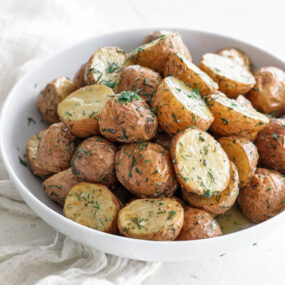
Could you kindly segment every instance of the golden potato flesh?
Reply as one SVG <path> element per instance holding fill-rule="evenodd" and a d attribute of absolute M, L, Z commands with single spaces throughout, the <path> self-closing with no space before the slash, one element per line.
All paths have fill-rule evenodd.
<path fill-rule="evenodd" d="M 58 106 L 58 113 L 61 121 L 65 124 L 72 134 L 78 137 L 83 138 L 87 137 L 91 135 L 96 135 L 100 134 L 99 129 L 98 121 L 100 113 L 106 103 L 110 98 L 114 96 L 112 89 L 106 86 L 96 84 L 83 87 L 77 90 L 71 94 L 61 102 Z"/>
<path fill-rule="evenodd" d="M 67 78 L 63 77 L 59 77 L 46 85 L 46 87 L 41 92 L 38 96 L 37 101 L 37 106 L 41 114 L 43 119 L 50 124 L 54 123 L 59 122 L 59 117 L 57 113 L 57 108 L 59 103 L 66 97 L 76 89 L 72 81 Z"/>
<path fill-rule="evenodd" d="M 210 238 L 222 235 L 222 233 L 219 225 L 210 214 L 203 210 L 187 207 L 184 214 L 184 222 L 183 227 L 177 239 L 178 240 L 194 240 L 201 239 Z"/>
<path fill-rule="evenodd" d="M 146 141 L 150 140 L 155 136 L 157 129 L 157 118 L 144 99 L 140 98 L 137 94 L 130 91 L 122 91 L 122 92 L 109 100 L 105 105 L 101 112 L 99 120 L 99 128 L 102 135 L 109 140 L 118 142 L 131 143 L 141 141 Z"/>
<path fill-rule="evenodd" d="M 85 181 L 103 184 L 110 187 L 114 185 L 116 181 L 115 172 L 115 157 L 116 149 L 115 145 L 101 137 L 97 136 L 93 136 L 86 139 L 77 147 L 73 155 L 72 160 L 72 170 L 74 174 L 79 176 Z"/>
<path fill-rule="evenodd" d="M 118 88 L 118 92 L 125 91 L 130 91 L 134 92 L 137 91 L 137 94 L 148 102 L 150 102 L 161 81 L 160 74 L 146 67 L 142 67 L 138 65 L 130 65 L 132 66 L 125 67 L 121 73 Z"/>
<path fill-rule="evenodd" d="M 163 196 L 166 197 L 171 197 L 177 188 L 177 184 L 174 172 L 169 153 L 165 148 L 158 144 L 147 142 L 143 142 L 141 143 L 124 145 L 116 155 L 116 174 L 118 179 L 124 187 L 137 196 L 143 198 L 154 198 Z"/>
<path fill-rule="evenodd" d="M 162 36 L 167 35 L 169 35 L 173 33 L 172 31 L 168 30 L 156 30 L 158 31 L 154 31 L 148 34 L 144 39 L 142 43 L 143 44 L 145 44 L 153 41 L 157 39 Z"/>
<path fill-rule="evenodd" d="M 260 158 L 261 165 L 267 168 L 272 169 L 285 174 L 285 119 L 275 119 L 270 121 L 269 125 L 260 132 L 259 133 L 255 143 L 257 147 Z"/>
<path fill-rule="evenodd" d="M 220 91 L 224 93 L 228 96 L 232 98 L 236 98 L 239 94 L 246 94 L 255 84 L 255 79 L 253 75 L 247 69 L 228 58 L 216 54 L 208 53 L 202 56 L 199 67 L 211 77 L 214 81 L 218 83 Z"/>
<path fill-rule="evenodd" d="M 255 108 L 263 113 L 270 114 L 277 117 L 285 113 L 285 72 L 277 67 L 262 67 L 255 73 L 255 77 L 256 83 L 253 89 L 248 93 L 247 97 Z"/>
<path fill-rule="evenodd" d="M 251 222 L 255 223 L 259 223 L 268 219 L 276 215 L 285 209 L 285 181 L 284 177 L 280 173 L 262 168 L 258 168 L 252 178 L 250 182 L 246 187 L 241 190 L 238 200 L 238 202 L 242 210 L 245 215 Z"/>
<path fill-rule="evenodd" d="M 209 197 L 219 194 L 226 188 L 230 180 L 230 162 L 227 155 L 219 143 L 209 134 L 197 128 L 188 128 L 174 136 L 170 150 L 171 156 L 173 161 L 174 167 L 178 181 L 185 190 L 202 196 Z"/>
<path fill-rule="evenodd" d="M 152 107 L 157 113 L 159 124 L 164 131 L 170 135 L 176 134 L 177 132 L 181 131 L 190 126 L 196 126 L 203 130 L 208 130 L 214 119 L 212 114 L 198 93 L 193 89 L 187 86 L 184 82 L 173 77 L 165 77 L 156 92 L 153 98 Z"/>
<path fill-rule="evenodd" d="M 239 192 L 239 186 L 238 188 L 239 181 L 239 177 L 237 169 L 234 163 L 230 161 L 231 167 L 231 174 L 229 183 L 225 190 L 221 192 L 221 193 L 211 197 L 203 197 L 184 190 L 182 188 L 182 195 L 184 200 L 186 201 L 192 206 L 206 211 L 214 216 L 222 214 L 229 210 L 234 204 L 238 196 Z"/>
<path fill-rule="evenodd" d="M 118 224 L 120 233 L 127 237 L 139 239 L 164 241 L 173 240 L 179 235 L 183 224 L 184 211 L 181 205 L 173 199 L 165 198 L 159 198 L 155 199 L 138 199 L 131 202 L 119 212 Z"/>
<path fill-rule="evenodd" d="M 80 224 L 100 231 L 114 234 L 118 231 L 118 227 L 117 223 L 118 219 L 118 213 L 121 207 L 121 204 L 117 197 L 104 185 L 88 183 L 84 182 L 85 183 L 80 183 L 72 187 L 67 196 L 65 202 L 63 212 L 66 217 Z"/>

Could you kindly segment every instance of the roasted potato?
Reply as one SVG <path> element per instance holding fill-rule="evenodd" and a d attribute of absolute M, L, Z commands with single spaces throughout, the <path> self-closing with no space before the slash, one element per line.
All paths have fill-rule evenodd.
<path fill-rule="evenodd" d="M 255 84 L 255 79 L 253 75 L 245 68 L 239 64 L 235 62 L 230 59 L 217 54 L 207 53 L 202 58 L 200 62 L 199 67 L 210 76 L 213 80 L 217 82 L 219 86 L 219 90 L 224 93 L 231 98 L 235 98 L 239 95 L 247 94 Z"/>
<path fill-rule="evenodd" d="M 285 113 L 285 72 L 279 68 L 273 67 L 262 67 L 255 73 L 255 77 L 256 83 L 253 89 L 248 93 L 247 97 L 251 102 L 254 107 L 264 113 L 269 114 L 277 117 Z"/>
<path fill-rule="evenodd" d="M 69 168 L 65 170 L 56 174 L 55 174 L 47 179 L 43 182 L 43 187 L 45 191 L 45 192 L 51 199 L 59 204 L 60 204 L 63 208 L 65 199 L 68 193 L 73 186 L 83 181 L 80 177 L 73 174 L 71 168 Z"/>
<path fill-rule="evenodd" d="M 246 107 L 254 109 L 251 103 L 247 98 L 242 95 L 239 95 L 236 99 L 237 102 L 242 105 L 246 106 Z"/>
<path fill-rule="evenodd" d="M 143 44 L 145 44 L 153 41 L 164 35 L 169 35 L 173 33 L 172 31 L 168 30 L 156 30 L 158 31 L 154 31 L 148 34 L 144 39 L 142 43 Z"/>
<path fill-rule="evenodd" d="M 38 157 L 38 150 L 40 142 L 41 139 L 46 131 L 47 130 L 43 130 L 38 133 L 32 136 L 28 141 L 26 146 L 26 150 L 27 164 L 32 173 L 44 179 L 49 175 L 52 174 L 46 167 L 44 163 L 41 162 Z"/>
<path fill-rule="evenodd" d="M 169 150 L 171 145 L 172 137 L 165 133 L 159 130 L 158 131 L 156 135 L 153 139 L 153 142 L 156 143 L 160 144 L 161 145 L 168 150 Z"/>
<path fill-rule="evenodd" d="M 280 173 L 262 168 L 258 168 L 252 178 L 249 184 L 241 190 L 241 192 L 238 198 L 238 202 L 243 212 L 248 219 L 253 223 L 259 223 L 268 219 L 276 215 L 285 209 L 285 179 Z"/>
<path fill-rule="evenodd" d="M 206 97 L 206 102 L 213 115 L 215 119 L 211 127 L 213 132 L 220 136 L 239 136 L 247 138 L 254 140 L 258 132 L 267 126 L 270 120 L 264 115 L 258 112 L 252 108 L 248 107 L 243 104 L 237 102 L 237 101 L 218 94 L 213 94 Z"/>
<path fill-rule="evenodd" d="M 178 52 L 191 61 L 191 55 L 188 49 L 183 42 L 179 34 L 177 33 L 172 33 L 168 35 L 163 35 L 151 42 L 146 44 L 142 45 L 130 52 L 129 57 L 130 61 L 134 63 L 139 65 L 148 67 L 157 71 L 163 74 L 165 67 L 171 53 Z"/>
<path fill-rule="evenodd" d="M 164 131 L 170 135 L 172 135 L 190 126 L 195 126 L 207 131 L 214 119 L 212 114 L 200 96 L 195 90 L 189 87 L 183 82 L 173 77 L 165 77 L 153 97 L 152 107 L 157 113 L 159 124 Z"/>
<path fill-rule="evenodd" d="M 255 142 L 260 158 L 261 165 L 267 168 L 272 169 L 285 174 L 285 119 L 276 119 L 270 121 L 269 125 L 260 132 Z"/>
<path fill-rule="evenodd" d="M 230 180 L 230 162 L 227 155 L 219 143 L 209 134 L 197 128 L 188 128 L 174 136 L 170 150 L 171 156 L 173 160 L 174 167 L 178 181 L 185 190 L 201 196 L 210 197 L 218 194 L 225 190 Z"/>
<path fill-rule="evenodd" d="M 87 137 L 91 135 L 96 135 L 100 134 L 99 130 L 98 119 L 101 111 L 106 103 L 114 94 L 111 88 L 99 84 L 97 85 L 91 85 L 83 87 L 79 89 L 71 94 L 61 102 L 58 106 L 58 113 L 61 120 L 67 127 L 74 136 L 78 137 L 83 138 Z"/>
<path fill-rule="evenodd" d="M 161 81 L 160 74 L 146 67 L 142 67 L 138 65 L 132 65 L 124 68 L 120 76 L 118 88 L 118 92 L 125 91 L 130 91 L 134 92 L 137 91 L 137 94 L 148 102 L 150 102 Z"/>
<path fill-rule="evenodd" d="M 178 53 L 174 53 L 170 55 L 165 68 L 164 75 L 167 76 L 172 75 L 188 84 L 191 88 L 195 89 L 197 94 L 199 92 L 202 96 L 214 93 L 218 90 L 218 84 L 210 77 L 189 60 L 185 58 L 185 57 Z"/>
<path fill-rule="evenodd" d="M 217 52 L 218 55 L 228 58 L 239 64 L 245 68 L 250 72 L 252 72 L 252 64 L 250 59 L 249 56 L 240 50 L 235 48 L 226 48 Z"/>
<path fill-rule="evenodd" d="M 80 88 L 85 86 L 86 84 L 84 79 L 85 71 L 86 73 L 87 63 L 85 63 L 85 65 L 84 63 L 76 73 L 73 79 L 73 82 L 75 89 L 76 90 Z"/>
<path fill-rule="evenodd" d="M 72 170 L 73 174 L 80 176 L 84 180 L 90 182 L 97 183 L 105 185 L 109 187 L 113 186 L 116 182 L 115 167 L 115 157 L 116 149 L 115 145 L 101 137 L 97 136 L 93 136 L 86 139 L 77 147 L 73 155 L 72 160 Z"/>
<path fill-rule="evenodd" d="M 222 137 L 218 139 L 219 142 L 227 154 L 230 160 L 234 162 L 238 170 L 240 184 L 239 182 L 239 187 L 243 187 L 249 183 L 256 169 L 259 157 L 258 152 L 256 147 L 249 139 L 245 138 L 232 136 L 233 137 Z"/>
<path fill-rule="evenodd" d="M 39 144 L 37 153 L 38 159 L 45 167 L 48 171 L 52 173 L 56 173 L 64 170 L 70 167 L 71 159 L 75 148 L 76 142 L 75 138 L 68 130 L 63 123 L 55 123 L 46 130 L 42 136 Z"/>
<path fill-rule="evenodd" d="M 187 207 L 184 214 L 184 223 L 181 231 L 177 239 L 178 240 L 194 240 L 201 239 L 210 238 L 222 235 L 222 233 L 219 224 L 215 220 L 210 214 L 203 210 Z"/>
<path fill-rule="evenodd" d="M 102 135 L 112 141 L 131 143 L 141 141 L 146 141 L 151 140 L 155 136 L 158 124 L 156 116 L 150 109 L 145 100 L 139 97 L 137 94 L 130 91 L 122 91 L 122 92 L 109 100 L 105 105 L 101 112 L 99 120 L 99 128 Z"/>
<path fill-rule="evenodd" d="M 164 241 L 176 239 L 180 232 L 183 224 L 184 214 L 183 207 L 178 202 L 173 199 L 165 198 L 158 198 L 154 199 L 138 199 L 133 201 L 119 211 L 118 226 L 121 234 L 127 237 L 139 239 Z"/>
<path fill-rule="evenodd" d="M 71 81 L 65 77 L 59 77 L 46 85 L 46 86 L 41 92 L 38 96 L 37 101 L 37 106 L 44 120 L 45 121 L 51 124 L 54 123 L 59 122 L 59 118 L 57 112 L 57 108 L 59 103 L 66 97 L 75 90 L 75 87 L 72 81 Z"/>
<path fill-rule="evenodd" d="M 118 213 L 121 207 L 121 203 L 115 195 L 104 185 L 88 183 L 84 182 L 85 183 L 80 183 L 72 187 L 67 196 L 65 202 L 63 212 L 66 217 L 78 223 L 83 225 L 103 232 L 112 233 L 116 233 L 118 230 L 117 222 L 118 220 Z"/>
<path fill-rule="evenodd" d="M 177 188 L 177 184 L 169 153 L 165 148 L 158 144 L 147 142 L 125 145 L 116 154 L 116 174 L 118 179 L 124 187 L 134 194 L 138 197 L 142 198 L 171 197 Z"/>
<path fill-rule="evenodd" d="M 107 86 L 116 90 L 117 85 L 119 80 L 120 74 L 127 60 L 127 54 L 121 49 L 117 47 L 105 47 L 97 50 L 91 57 L 88 62 L 86 69 L 84 78 L 85 82 L 89 85 L 94 84 L 99 84 Z"/>
<path fill-rule="evenodd" d="M 184 190 L 182 188 L 182 195 L 184 200 L 188 202 L 192 206 L 204 210 L 214 216 L 225 213 L 227 211 L 233 206 L 238 196 L 239 192 L 239 186 L 238 188 L 239 181 L 239 177 L 237 169 L 234 163 L 230 161 L 231 170 L 231 174 L 229 183 L 225 190 L 224 189 L 221 193 L 211 197 L 203 197 Z"/>

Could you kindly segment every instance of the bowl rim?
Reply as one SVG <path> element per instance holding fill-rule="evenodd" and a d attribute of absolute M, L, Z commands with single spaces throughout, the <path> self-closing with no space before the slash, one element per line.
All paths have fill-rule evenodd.
<path fill-rule="evenodd" d="M 192 245 L 197 244 L 203 246 L 204 243 L 219 243 L 232 238 L 241 238 L 253 232 L 263 232 L 267 229 L 271 228 L 273 224 L 283 224 L 279 222 L 285 217 L 285 212 L 279 214 L 263 222 L 238 231 L 222 235 L 217 237 L 197 240 L 179 241 L 159 241 L 136 239 L 107 233 L 92 229 L 77 223 L 67 218 L 63 215 L 53 210 L 31 193 L 21 180 L 17 175 L 12 166 L 6 153 L 3 129 L 4 131 L 4 119 L 13 96 L 16 91 L 18 86 L 25 81 L 29 74 L 40 68 L 53 58 L 60 56 L 68 50 L 83 45 L 87 44 L 96 38 L 99 39 L 108 36 L 130 33 L 131 32 L 145 32 L 145 33 L 157 30 L 171 30 L 179 32 L 188 32 L 202 34 L 205 36 L 214 36 L 223 39 L 227 39 L 236 42 L 267 54 L 276 60 L 285 65 L 283 60 L 264 49 L 255 46 L 242 40 L 216 33 L 195 29 L 191 29 L 175 27 L 149 27 L 147 28 L 139 28 L 120 30 L 100 34 L 99 36 L 94 35 L 67 46 L 50 55 L 45 59 L 40 61 L 16 82 L 6 97 L 1 109 L 0 124 L 0 143 L 2 160 L 8 173 L 10 178 L 16 186 L 17 190 L 20 195 L 29 206 L 31 208 L 30 203 L 36 204 L 47 214 L 54 216 L 55 219 L 59 219 L 63 225 L 70 225 L 76 230 L 87 233 L 96 234 L 102 237 L 110 236 L 115 240 L 113 241 L 133 243 L 146 246 L 155 244 L 156 246 L 163 247 L 183 247 L 191 243 Z M 54 227 L 50 223 L 46 221 L 43 214 L 35 210 L 36 214 L 47 223 Z"/>

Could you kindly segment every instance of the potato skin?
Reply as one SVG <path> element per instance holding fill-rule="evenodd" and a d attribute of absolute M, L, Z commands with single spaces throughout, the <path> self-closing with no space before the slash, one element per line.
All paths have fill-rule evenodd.
<path fill-rule="evenodd" d="M 124 187 L 137 196 L 137 197 L 144 198 L 171 197 L 174 193 L 177 187 L 177 183 L 170 157 L 169 152 L 164 148 L 161 145 L 149 142 L 143 142 L 145 143 L 140 143 L 125 145 L 116 153 L 116 174 L 118 179 Z"/>
<path fill-rule="evenodd" d="M 271 114 L 277 117 L 285 113 L 285 72 L 279 68 L 273 67 L 262 67 L 255 73 L 255 77 L 256 83 L 253 89 L 248 93 L 247 97 L 251 102 L 254 107 L 262 112 L 267 114 Z"/>
<path fill-rule="evenodd" d="M 165 67 L 171 53 L 175 52 L 179 52 L 188 59 L 192 61 L 191 55 L 188 49 L 183 42 L 179 34 L 177 33 L 172 33 L 168 35 L 163 35 L 154 41 L 150 43 L 141 46 L 134 50 L 129 54 L 129 58 L 133 63 L 148 67 L 157 71 L 163 74 Z"/>
<path fill-rule="evenodd" d="M 232 136 L 230 137 L 222 137 L 218 139 L 219 142 L 227 154 L 230 160 L 236 164 L 239 174 L 239 187 L 243 187 L 249 183 L 256 169 L 259 157 L 259 155 L 256 147 L 249 139 L 241 137 Z"/>
<path fill-rule="evenodd" d="M 161 145 L 168 150 L 169 150 L 171 145 L 172 137 L 164 132 L 163 132 L 159 130 L 156 135 L 153 139 L 152 141 L 155 143 L 157 143 Z"/>
<path fill-rule="evenodd" d="M 75 137 L 68 130 L 63 123 L 55 123 L 48 128 L 42 137 L 39 145 L 38 152 L 38 158 L 41 162 L 46 168 L 46 169 L 52 173 L 56 173 L 66 169 L 70 167 L 70 164 L 74 149 L 75 149 L 76 141 Z"/>
<path fill-rule="evenodd" d="M 73 81 L 73 82 L 75 89 L 73 90 L 76 90 L 80 88 L 85 86 L 86 84 L 84 79 L 85 71 L 86 73 L 87 63 L 86 63 L 82 65 L 79 69 L 74 76 Z"/>
<path fill-rule="evenodd" d="M 244 67 L 250 72 L 252 72 L 252 64 L 250 59 L 249 56 L 242 51 L 238 49 L 234 48 L 226 48 L 216 52 L 217 54 L 230 59 Z"/>
<path fill-rule="evenodd" d="M 184 223 L 181 232 L 176 240 L 193 240 L 209 238 L 216 237 L 222 235 L 222 233 L 219 225 L 213 218 L 210 214 L 203 210 L 187 207 L 184 213 Z"/>
<path fill-rule="evenodd" d="M 107 102 L 101 112 L 99 119 L 99 125 L 100 133 L 106 138 L 111 141 L 114 141 L 128 143 L 151 140 L 156 134 L 158 123 L 156 117 L 147 104 L 144 99 L 141 98 L 130 91 L 124 91 L 112 98 Z"/>
<path fill-rule="evenodd" d="M 146 67 L 142 67 L 138 65 L 132 65 L 124 68 L 120 76 L 118 87 L 119 92 L 128 90 L 134 92 L 139 89 L 139 91 L 137 94 L 148 102 L 150 102 L 161 81 L 161 76 L 156 72 Z"/>
<path fill-rule="evenodd" d="M 260 132 L 259 133 L 257 138 L 255 142 L 260 157 L 260 161 L 262 166 L 285 174 L 285 119 L 274 119 L 270 121 L 269 125 Z"/>
<path fill-rule="evenodd" d="M 56 174 L 55 174 L 47 179 L 42 184 L 46 194 L 54 201 L 56 202 L 63 207 L 65 199 L 68 193 L 73 186 L 83 181 L 80 177 L 73 174 L 71 168 L 69 168 L 65 170 Z"/>
<path fill-rule="evenodd" d="M 76 89 L 72 81 L 64 77 L 60 77 L 47 84 L 45 88 L 41 92 L 38 96 L 37 101 L 37 106 L 41 114 L 43 119 L 48 123 L 52 124 L 53 123 L 59 122 L 59 117 L 57 113 L 57 107 L 60 102 L 71 93 Z"/>
<path fill-rule="evenodd" d="M 269 170 L 262 168 L 258 168 L 255 173 L 250 182 L 246 187 L 242 189 L 238 198 L 238 202 L 243 212 L 248 219 L 253 223 L 259 223 L 268 219 L 276 215 L 285 209 L 285 180 L 283 176 L 277 172 Z"/>
<path fill-rule="evenodd" d="M 239 186 L 238 188 L 239 181 L 239 177 L 237 169 L 234 163 L 230 161 L 231 167 L 231 177 L 228 185 L 225 190 L 218 194 L 212 197 L 203 197 L 184 190 L 182 188 L 182 193 L 183 199 L 189 203 L 193 207 L 206 211 L 210 214 L 214 216 L 225 213 L 227 211 L 233 206 L 239 194 Z"/>
<path fill-rule="evenodd" d="M 119 211 L 118 224 L 120 233 L 124 236 L 132 238 L 148 240 L 166 241 L 173 240 L 179 235 L 183 224 L 184 216 L 184 209 L 177 201 L 171 198 L 158 198 L 154 199 L 137 199 L 131 202 Z"/>
<path fill-rule="evenodd" d="M 145 44 L 153 41 L 154 40 L 155 40 L 164 35 L 168 35 L 174 32 L 167 30 L 156 30 L 158 31 L 154 31 L 148 34 L 144 39 L 142 43 L 143 44 Z"/>
<path fill-rule="evenodd" d="M 73 174 L 77 175 L 86 181 L 105 185 L 109 187 L 113 186 L 116 182 L 115 169 L 115 158 L 116 148 L 114 144 L 101 137 L 97 136 L 93 136 L 86 139 L 77 147 L 73 155 L 72 160 L 72 170 Z"/>

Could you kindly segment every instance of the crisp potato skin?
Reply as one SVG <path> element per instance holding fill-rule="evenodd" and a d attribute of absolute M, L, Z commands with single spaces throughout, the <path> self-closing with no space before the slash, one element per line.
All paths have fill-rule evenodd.
<path fill-rule="evenodd" d="M 124 91 L 109 100 L 105 105 L 101 112 L 99 119 L 99 125 L 100 133 L 106 138 L 111 141 L 129 143 L 151 140 L 156 134 L 158 123 L 157 118 L 150 109 L 145 100 L 136 95 L 128 101 L 123 99 L 125 94 L 132 96 L 135 94 L 129 91 Z"/>
<path fill-rule="evenodd" d="M 144 39 L 142 43 L 143 44 L 145 44 L 153 41 L 164 35 L 169 35 L 173 33 L 172 31 L 166 30 L 156 30 L 158 31 L 154 31 L 148 34 Z"/>
<path fill-rule="evenodd" d="M 237 63 L 222 56 L 218 55 L 210 54 L 208 53 L 203 56 L 199 64 L 199 68 L 208 74 L 214 81 L 218 83 L 220 91 L 224 93 L 231 98 L 235 98 L 239 95 L 247 94 L 253 87 L 255 83 L 254 77 L 247 69 L 242 67 Z M 222 72 L 227 75 L 222 74 L 220 70 L 209 65 L 208 61 L 206 59 L 208 55 L 219 57 L 225 61 L 224 64 L 227 67 Z M 237 80 L 231 78 L 230 73 L 233 69 L 229 66 L 235 66 L 239 69 L 243 69 L 249 79 L 246 81 Z M 239 72 L 241 71 L 236 71 Z"/>
<path fill-rule="evenodd" d="M 76 90 L 80 88 L 85 86 L 86 84 L 84 79 L 85 71 L 86 73 L 87 63 L 86 63 L 82 65 L 79 69 L 74 76 L 73 81 L 73 82 L 75 89 L 73 90 Z"/>
<path fill-rule="evenodd" d="M 156 72 L 146 67 L 142 67 L 138 65 L 132 65 L 124 68 L 120 76 L 118 88 L 119 92 L 127 90 L 134 92 L 138 90 L 140 91 L 137 94 L 148 102 L 150 102 L 161 81 L 161 76 Z"/>
<path fill-rule="evenodd" d="M 73 174 L 71 168 L 69 168 L 65 170 L 56 174 L 55 174 L 47 179 L 43 182 L 43 187 L 45 191 L 45 192 L 52 200 L 56 202 L 63 207 L 65 199 L 68 193 L 73 186 L 83 181 L 80 177 Z"/>
<path fill-rule="evenodd" d="M 168 198 L 158 198 L 154 199 L 138 199 L 131 202 L 119 212 L 118 223 L 119 230 L 122 235 L 127 237 L 146 240 L 167 241 L 176 239 L 180 232 L 183 224 L 184 216 L 184 211 L 182 206 L 176 200 Z"/>
<path fill-rule="evenodd" d="M 213 115 L 215 119 L 211 127 L 212 131 L 216 134 L 220 136 L 239 136 L 243 137 L 248 138 L 253 141 L 256 137 L 257 133 L 267 126 L 270 120 L 265 116 L 251 108 L 242 104 L 235 100 L 224 97 L 219 93 L 210 95 L 206 98 L 206 102 Z"/>
<path fill-rule="evenodd" d="M 188 49 L 183 42 L 179 34 L 175 33 L 172 33 L 168 35 L 163 35 L 157 39 L 150 43 L 141 46 L 134 50 L 129 54 L 129 58 L 133 63 L 148 67 L 157 71 L 163 74 L 165 67 L 171 53 L 175 52 L 179 52 L 188 59 L 192 61 L 191 55 Z"/>
<path fill-rule="evenodd" d="M 234 48 L 226 48 L 217 52 L 217 54 L 230 59 L 244 67 L 250 72 L 252 72 L 252 64 L 250 59 L 249 56 L 242 51 L 238 49 Z"/>
<path fill-rule="evenodd" d="M 75 147 L 76 143 L 76 139 L 68 130 L 63 123 L 55 123 L 49 127 L 43 135 L 40 141 L 38 149 L 38 158 L 48 171 L 52 173 L 56 173 L 66 169 L 70 167 L 71 160 Z"/>
<path fill-rule="evenodd" d="M 277 117 L 285 113 L 285 72 L 279 68 L 273 67 L 262 67 L 255 73 L 255 77 L 256 83 L 253 89 L 248 93 L 247 97 L 251 102 L 254 107 L 262 112 L 267 114 L 271 114 Z"/>
<path fill-rule="evenodd" d="M 41 139 L 46 131 L 47 130 L 43 130 L 38 133 L 32 136 L 28 141 L 26 146 L 26 150 L 27 162 L 29 168 L 32 172 L 33 174 L 38 176 L 44 179 L 53 172 L 48 171 L 44 164 L 39 160 L 38 155 L 38 149 L 40 142 Z"/>
<path fill-rule="evenodd" d="M 241 188 L 249 183 L 256 169 L 259 157 L 259 155 L 256 147 L 249 139 L 240 137 L 233 136 L 231 137 L 222 137 L 218 139 L 219 142 L 227 154 L 230 160 L 236 164 L 238 170 L 240 183 L 238 184 Z"/>
<path fill-rule="evenodd" d="M 262 168 L 258 168 L 255 173 L 250 182 L 246 187 L 242 189 L 240 194 L 238 198 L 238 202 L 242 210 L 245 215 L 251 222 L 255 223 L 259 223 L 264 221 L 276 215 L 285 209 L 285 180 L 283 176 L 277 172 L 269 170 Z"/>
<path fill-rule="evenodd" d="M 104 232 L 115 234 L 118 230 L 118 214 L 121 207 L 121 203 L 117 197 L 105 186 L 100 184 L 96 184 L 84 182 L 74 185 L 69 192 L 65 200 L 63 211 L 64 215 L 68 218 L 78 223 L 91 228 Z"/>
<path fill-rule="evenodd" d="M 229 183 L 225 190 L 218 194 L 212 197 L 203 197 L 184 190 L 182 188 L 182 195 L 184 200 L 188 202 L 191 206 L 199 209 L 204 210 L 214 216 L 225 213 L 227 211 L 233 206 L 239 194 L 239 186 L 238 188 L 239 181 L 239 177 L 237 169 L 234 163 L 231 161 L 231 175 Z"/>
<path fill-rule="evenodd" d="M 177 187 L 177 183 L 174 172 L 169 153 L 165 148 L 158 144 L 147 142 L 134 144 L 124 145 L 116 154 L 116 174 L 118 179 L 124 187 L 134 194 L 138 197 L 143 198 L 170 197 L 173 195 Z"/>
<path fill-rule="evenodd" d="M 195 93 L 192 89 L 185 85 L 185 83 L 181 81 L 170 77 L 165 77 L 153 97 L 152 106 L 156 111 L 160 127 L 169 135 L 174 135 L 190 126 L 195 126 L 203 130 L 207 130 L 210 126 L 214 119 L 211 113 L 206 105 L 199 95 Z M 187 91 L 192 99 L 188 99 L 196 103 L 197 107 L 200 105 L 198 109 L 202 109 L 203 116 L 197 112 L 197 108 L 189 108 L 188 109 L 188 105 L 193 105 L 189 103 L 182 103 L 175 92 L 179 92 L 172 89 L 170 86 L 172 80 L 175 80 L 179 86 L 183 86 Z"/>
<path fill-rule="evenodd" d="M 71 93 L 76 89 L 72 81 L 64 77 L 60 77 L 47 84 L 45 88 L 41 92 L 38 96 L 37 101 L 37 106 L 41 114 L 43 119 L 48 123 L 52 124 L 60 121 L 57 112 L 57 107 L 60 102 Z"/>
<path fill-rule="evenodd" d="M 275 170 L 285 175 L 285 119 L 275 119 L 270 121 L 269 125 L 260 132 L 259 133 L 257 138 L 255 142 L 256 147 L 257 147 L 260 158 L 261 165 L 264 167 Z"/>
<path fill-rule="evenodd" d="M 93 136 L 86 139 L 77 147 L 73 155 L 72 160 L 72 170 L 73 174 L 77 175 L 86 181 L 105 185 L 109 187 L 113 186 L 116 182 L 115 167 L 115 158 L 116 148 L 114 144 L 101 137 L 97 136 Z"/>
<path fill-rule="evenodd" d="M 203 210 L 187 207 L 184 213 L 184 223 L 181 232 L 176 240 L 193 240 L 209 238 L 216 237 L 222 235 L 222 233 L 219 225 L 213 218 L 210 214 Z"/>

